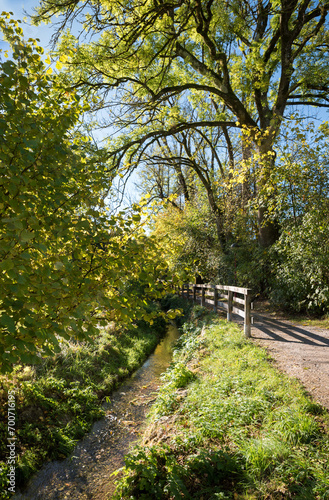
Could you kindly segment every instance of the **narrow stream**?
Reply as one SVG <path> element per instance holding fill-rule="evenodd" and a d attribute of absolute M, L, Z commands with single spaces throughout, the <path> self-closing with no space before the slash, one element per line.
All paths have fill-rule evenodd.
<path fill-rule="evenodd" d="M 90 433 L 79 442 L 73 451 L 72 456 L 62 461 L 56 461 L 48 463 L 31 480 L 24 492 L 17 491 L 12 500 L 84 500 L 88 499 L 97 500 L 104 500 L 110 497 L 114 490 L 114 478 L 110 478 L 111 474 L 124 465 L 124 455 L 128 452 L 130 447 L 138 438 L 148 410 L 155 397 L 155 392 L 158 387 L 160 374 L 169 366 L 172 356 L 172 346 L 179 335 L 176 326 L 169 326 L 167 334 L 153 353 L 139 370 L 112 395 L 111 402 L 105 405 L 106 413 L 105 419 L 95 423 Z"/>

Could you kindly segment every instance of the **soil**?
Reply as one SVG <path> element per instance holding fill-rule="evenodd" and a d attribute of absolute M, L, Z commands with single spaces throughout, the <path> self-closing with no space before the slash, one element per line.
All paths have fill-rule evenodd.
<path fill-rule="evenodd" d="M 256 304 L 253 312 L 254 324 L 251 329 L 251 336 L 256 343 L 265 347 L 279 369 L 287 374 L 300 380 L 306 390 L 316 402 L 329 409 L 329 330 L 319 327 L 295 324 L 281 313 L 273 311 L 266 311 L 266 304 Z"/>

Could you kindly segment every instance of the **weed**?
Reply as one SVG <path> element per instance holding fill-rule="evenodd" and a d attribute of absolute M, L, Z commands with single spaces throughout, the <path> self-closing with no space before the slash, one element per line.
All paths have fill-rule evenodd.
<path fill-rule="evenodd" d="M 295 445 L 299 444 L 312 442 L 320 433 L 318 424 L 313 417 L 305 413 L 302 409 L 286 408 L 280 408 L 279 410 L 272 413 L 273 425 L 272 429 L 274 434 L 276 434 L 283 441 L 291 443 Z"/>
<path fill-rule="evenodd" d="M 165 387 L 172 389 L 182 388 L 186 386 L 195 376 L 182 362 L 177 362 L 170 367 L 162 376 L 162 380 L 166 383 Z"/>

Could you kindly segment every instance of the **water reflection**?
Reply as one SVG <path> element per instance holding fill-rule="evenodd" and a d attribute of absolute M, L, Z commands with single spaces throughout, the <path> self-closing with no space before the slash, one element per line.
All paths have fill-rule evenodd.
<path fill-rule="evenodd" d="M 16 493 L 13 500 L 62 500 L 66 499 L 75 500 L 104 500 L 110 496 L 114 490 L 113 478 L 109 475 L 124 464 L 124 455 L 128 452 L 130 445 L 137 440 L 146 414 L 155 396 L 155 392 L 159 383 L 159 375 L 169 366 L 172 355 L 172 346 L 179 334 L 175 326 L 170 326 L 165 337 L 141 368 L 134 373 L 131 378 L 114 393 L 111 398 L 111 403 L 106 404 L 106 418 L 95 423 L 91 432 L 77 444 L 71 457 L 62 461 L 57 461 L 47 464 L 32 480 L 25 491 Z"/>

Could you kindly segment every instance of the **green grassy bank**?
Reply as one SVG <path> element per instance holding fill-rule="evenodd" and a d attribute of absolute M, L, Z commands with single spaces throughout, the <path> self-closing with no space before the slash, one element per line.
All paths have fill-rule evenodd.
<path fill-rule="evenodd" d="M 101 405 L 122 380 L 139 367 L 156 346 L 166 330 L 165 321 L 160 318 L 151 326 L 142 321 L 134 328 L 121 328 L 113 325 L 103 330 L 93 343 L 81 342 L 67 342 L 62 345 L 62 351 L 56 357 L 47 359 L 35 366 L 17 366 L 13 374 L 0 377 L 0 499 L 9 499 L 8 489 L 9 451 L 7 446 L 9 434 L 8 423 L 8 409 L 15 413 L 16 489 L 25 484 L 32 474 L 38 470 L 46 461 L 63 458 L 69 455 L 77 441 L 91 428 L 93 422 L 103 416 L 104 411 Z M 169 309 L 172 302 L 164 299 L 164 308 Z M 179 305 L 176 297 L 175 308 Z"/>
<path fill-rule="evenodd" d="M 329 499 L 329 416 L 327 411 L 310 399 L 298 381 L 290 379 L 275 368 L 265 351 L 244 337 L 238 326 L 220 319 L 200 307 L 196 307 L 190 322 L 185 324 L 174 357 L 174 363 L 164 376 L 164 384 L 153 407 L 142 443 L 126 459 L 126 475 L 120 482 L 115 498 L 132 500 L 165 499 L 246 499 L 277 499 L 322 500 Z"/>

